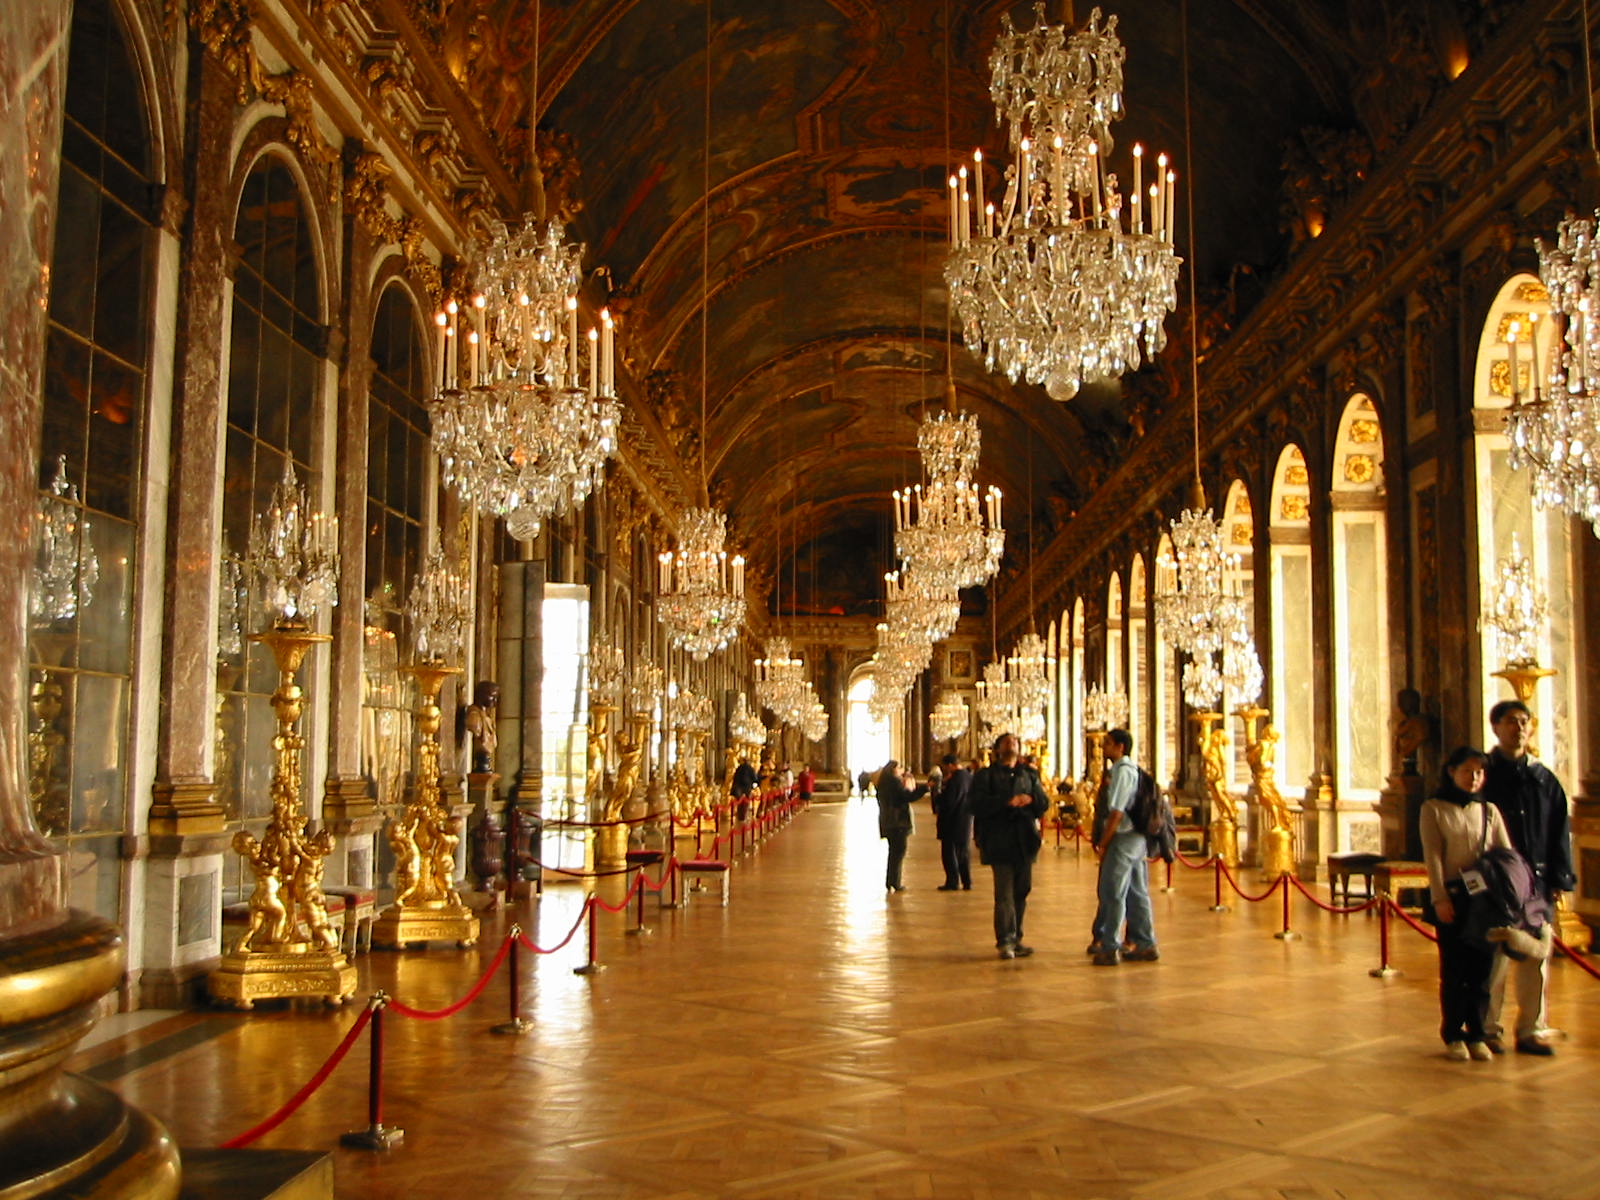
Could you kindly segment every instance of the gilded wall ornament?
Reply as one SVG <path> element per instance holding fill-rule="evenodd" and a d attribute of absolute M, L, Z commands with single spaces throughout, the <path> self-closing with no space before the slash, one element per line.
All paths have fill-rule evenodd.
<path fill-rule="evenodd" d="M 1295 522 L 1307 520 L 1309 516 L 1309 497 L 1301 495 L 1290 494 L 1282 497 L 1280 512 L 1282 521 L 1286 522 Z"/>
<path fill-rule="evenodd" d="M 1373 456 L 1362 454 L 1348 455 L 1344 462 L 1344 477 L 1346 481 L 1357 484 L 1368 484 L 1375 478 L 1376 468 Z"/>

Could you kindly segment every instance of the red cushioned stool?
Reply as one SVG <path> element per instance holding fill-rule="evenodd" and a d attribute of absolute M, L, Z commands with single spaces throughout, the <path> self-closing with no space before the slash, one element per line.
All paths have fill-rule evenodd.
<path fill-rule="evenodd" d="M 681 861 L 678 868 L 688 876 L 696 879 L 705 874 L 713 874 L 720 877 L 722 906 L 727 907 L 729 900 L 729 879 L 731 872 L 731 864 L 723 860 L 695 858 Z M 684 893 L 685 901 L 689 895 L 686 887 Z"/>

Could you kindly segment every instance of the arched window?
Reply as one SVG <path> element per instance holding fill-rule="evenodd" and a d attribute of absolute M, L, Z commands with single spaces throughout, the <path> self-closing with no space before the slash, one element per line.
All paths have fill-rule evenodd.
<path fill-rule="evenodd" d="M 858 777 L 863 771 L 874 777 L 889 759 L 894 757 L 894 742 L 891 721 L 874 718 L 869 702 L 874 694 L 874 673 L 869 666 L 862 666 L 853 671 L 847 691 L 846 755 L 852 777 Z"/>
<path fill-rule="evenodd" d="M 1282 784 L 1296 784 L 1308 779 L 1314 768 L 1314 723 L 1312 589 L 1313 572 L 1310 531 L 1310 491 L 1307 464 L 1298 445 L 1284 447 L 1275 470 L 1268 519 L 1270 539 L 1272 670 L 1269 691 L 1273 719 L 1281 734 L 1277 774 Z"/>
<path fill-rule="evenodd" d="M 150 258 L 153 236 L 151 138 L 146 108 L 122 27 L 108 0 L 81 0 L 73 6 L 47 333 L 39 475 L 53 527 L 68 533 L 61 554 L 37 560 L 30 617 L 29 785 L 36 820 L 43 833 L 64 839 L 71 904 L 114 920 L 121 919 L 120 844 L 128 811 L 130 702 L 133 655 L 133 598 L 148 387 Z M 58 472 L 69 493 L 53 495 Z"/>
<path fill-rule="evenodd" d="M 1051 683 L 1046 704 L 1048 763 L 1046 767 L 1059 772 L 1064 761 L 1061 732 L 1062 724 L 1060 708 L 1056 701 L 1059 689 L 1052 685 L 1060 677 L 1060 664 L 1058 650 L 1058 632 L 1056 624 L 1053 620 L 1048 625 L 1046 637 L 1046 666 L 1047 680 Z"/>
<path fill-rule="evenodd" d="M 1222 518 L 1227 552 L 1237 558 L 1237 577 L 1246 628 L 1255 632 L 1253 578 L 1254 513 L 1249 493 L 1242 480 L 1235 479 L 1228 488 Z M 1249 769 L 1245 756 L 1246 746 L 1243 736 L 1232 738 L 1233 752 L 1230 759 L 1229 782 L 1241 785 L 1249 779 Z M 1231 713 L 1238 705 L 1258 702 L 1258 696 L 1223 695 L 1221 711 Z"/>
<path fill-rule="evenodd" d="M 397 283 L 383 290 L 378 304 L 371 341 L 373 369 L 369 391 L 366 522 L 362 767 L 380 803 L 396 804 L 403 796 L 410 754 L 412 700 L 398 670 L 402 640 L 411 632 L 403 626 L 402 611 L 423 554 L 430 452 L 428 416 L 424 404 L 428 373 L 419 315 L 408 293 Z"/>
<path fill-rule="evenodd" d="M 1392 705 L 1388 665 L 1386 530 L 1382 432 L 1377 412 L 1370 398 L 1357 393 L 1345 407 L 1335 444 L 1332 493 L 1334 602 L 1336 779 L 1341 797 L 1376 800 L 1389 767 L 1386 734 Z"/>
<path fill-rule="evenodd" d="M 297 179 L 281 160 L 268 156 L 257 162 L 244 182 L 233 235 L 240 252 L 232 293 L 221 542 L 223 553 L 245 551 L 253 516 L 264 510 L 290 459 L 300 482 L 315 496 L 320 455 L 315 452 L 324 341 L 320 280 L 311 231 Z M 216 767 L 218 798 L 230 818 L 260 819 L 270 813 L 271 742 L 277 727 L 268 699 L 278 680 L 272 656 L 265 648 L 246 640 L 237 655 L 219 655 L 219 704 Z M 259 610 L 251 607 L 246 621 L 260 621 Z"/>
<path fill-rule="evenodd" d="M 1537 352 L 1541 376 L 1547 374 L 1552 347 L 1547 292 L 1532 275 L 1518 275 L 1502 286 L 1481 333 L 1474 381 L 1476 497 L 1476 541 L 1478 608 L 1485 609 L 1496 591 L 1500 563 L 1516 550 L 1529 560 L 1548 601 L 1548 619 L 1536 640 L 1538 664 L 1559 672 L 1538 682 L 1531 705 L 1539 724 L 1535 739 L 1540 758 L 1563 780 L 1574 781 L 1585 767 L 1574 718 L 1580 662 L 1574 655 L 1573 624 L 1575 614 L 1573 523 L 1559 512 L 1535 507 L 1527 474 L 1510 468 L 1507 442 L 1498 418 L 1510 399 L 1508 339 L 1513 321 L 1517 323 L 1519 395 L 1530 395 L 1534 377 L 1531 363 Z M 1483 727 L 1462 732 L 1462 741 L 1490 740 L 1486 712 L 1496 701 L 1513 696 L 1509 683 L 1494 674 L 1506 665 L 1503 652 L 1490 623 L 1480 620 L 1477 653 Z"/>
<path fill-rule="evenodd" d="M 1086 685 L 1084 661 L 1086 636 L 1083 597 L 1076 597 L 1073 602 L 1071 610 L 1071 647 L 1072 651 L 1071 680 L 1071 700 L 1074 717 L 1072 733 L 1075 775 L 1081 775 L 1087 765 L 1083 720 Z"/>
<path fill-rule="evenodd" d="M 1143 745 L 1146 736 L 1145 719 L 1149 680 L 1146 655 L 1147 641 L 1146 574 L 1143 556 L 1136 554 L 1130 567 L 1128 597 L 1129 678 L 1128 694 L 1129 700 L 1128 729 L 1134 733 L 1137 745 Z"/>
<path fill-rule="evenodd" d="M 1106 610 L 1106 649 L 1103 676 L 1103 689 L 1110 694 L 1127 691 L 1124 652 L 1124 612 L 1122 582 L 1120 572 L 1113 572 L 1108 583 Z"/>
<path fill-rule="evenodd" d="M 1057 758 L 1059 773 L 1068 779 L 1076 776 L 1077 766 L 1078 719 L 1073 707 L 1072 679 L 1074 658 L 1071 636 L 1071 608 L 1062 611 L 1058 621 L 1053 623 L 1057 631 L 1057 669 L 1053 686 L 1061 722 L 1058 727 Z"/>
<path fill-rule="evenodd" d="M 1158 723 L 1157 736 L 1154 743 L 1153 774 L 1163 785 L 1175 779 L 1180 756 L 1181 696 L 1178 655 L 1168 644 L 1157 625 L 1155 629 L 1155 671 L 1152 683 L 1152 702 Z M 1155 556 L 1158 593 L 1169 591 L 1173 585 L 1167 576 L 1172 571 L 1173 551 L 1170 535 L 1162 533 Z"/>

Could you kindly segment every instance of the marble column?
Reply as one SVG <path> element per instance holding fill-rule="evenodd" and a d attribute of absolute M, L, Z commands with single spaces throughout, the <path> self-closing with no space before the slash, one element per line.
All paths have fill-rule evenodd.
<path fill-rule="evenodd" d="M 509 808 L 512 816 L 535 817 L 540 814 L 543 797 L 542 772 L 542 689 L 543 659 L 542 614 L 546 567 L 542 560 L 502 564 L 499 570 L 500 598 L 498 662 L 500 666 L 501 697 L 497 718 L 496 772 L 513 780 Z M 538 844 L 531 846 L 532 857 L 539 858 Z M 508 837 L 514 833 L 511 820 L 507 819 Z"/>
<path fill-rule="evenodd" d="M 55 214 L 70 6 L 66 0 L 0 5 L 0 304 L 7 352 L 0 359 L 0 483 L 0 650 L 0 1194 L 36 1194 L 44 1190 L 113 1196 L 175 1196 L 180 1180 L 176 1152 L 160 1126 L 96 1083 L 60 1072 L 61 1063 L 93 1024 L 99 998 L 119 985 L 125 967 L 121 933 L 106 921 L 65 907 L 61 854 L 34 829 L 28 797 L 24 647 L 37 475 L 49 262 Z"/>
<path fill-rule="evenodd" d="M 171 413 L 171 462 L 167 504 L 168 565 L 163 603 L 162 675 L 149 841 L 141 1002 L 171 1008 L 194 998 L 220 957 L 223 862 L 229 852 L 223 806 L 217 801 L 213 757 L 216 723 L 218 565 L 221 501 L 220 460 L 226 403 L 225 344 L 231 298 L 231 210 L 229 206 L 229 134 L 234 122 L 235 88 L 225 69 L 210 54 L 198 51 L 191 57 L 186 85 L 192 100 L 183 186 L 189 202 L 180 235 L 180 285 Z M 229 530 L 234 550 L 243 551 L 249 530 Z M 207 920 L 179 919 L 195 911 L 210 914 Z"/>

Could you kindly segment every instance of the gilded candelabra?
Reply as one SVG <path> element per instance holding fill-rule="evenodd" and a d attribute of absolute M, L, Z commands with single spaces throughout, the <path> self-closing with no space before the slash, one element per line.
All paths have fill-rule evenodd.
<path fill-rule="evenodd" d="M 1092 830 L 1099 792 L 1104 773 L 1104 746 L 1107 730 L 1103 728 L 1093 728 L 1086 731 L 1088 746 L 1087 774 L 1075 784 L 1072 790 L 1073 799 L 1082 820 L 1087 816 Z"/>
<path fill-rule="evenodd" d="M 1210 811 L 1209 838 L 1212 851 L 1229 869 L 1236 869 L 1239 863 L 1237 808 L 1227 788 L 1225 750 L 1229 740 L 1222 726 L 1223 714 L 1211 710 L 1190 714 L 1198 729 L 1198 744 L 1206 794 Z"/>
<path fill-rule="evenodd" d="M 451 816 L 442 801 L 438 733 L 442 719 L 437 700 L 444 680 L 460 670 L 431 659 L 401 669 L 416 680 L 419 694 L 416 723 L 419 734 L 416 780 L 411 801 L 391 823 L 387 836 L 396 858 L 395 893 L 393 904 L 378 916 L 373 929 L 373 943 L 403 949 L 415 942 L 452 940 L 465 947 L 477 943 L 479 920 L 463 902 L 454 883 L 455 853 L 459 838 L 451 826 Z"/>
<path fill-rule="evenodd" d="M 1262 872 L 1269 879 L 1296 872 L 1295 840 L 1290 808 L 1279 791 L 1275 779 L 1275 757 L 1280 734 L 1269 720 L 1263 729 L 1259 723 L 1270 716 L 1270 711 L 1254 704 L 1238 707 L 1233 714 L 1242 721 L 1246 745 L 1246 759 L 1251 769 L 1253 785 L 1263 818 Z"/>
<path fill-rule="evenodd" d="M 321 997 L 330 1003 L 341 1003 L 355 993 L 356 973 L 341 951 L 339 935 L 330 922 L 322 886 L 324 862 L 333 845 L 327 830 L 308 837 L 302 798 L 301 763 L 305 740 L 297 728 L 305 696 L 295 679 L 304 657 L 314 645 L 332 640 L 291 619 L 251 639 L 269 647 L 281 676 L 271 701 L 279 726 L 273 741 L 275 763 L 271 786 L 272 816 L 260 840 L 242 829 L 233 838 L 232 847 L 249 863 L 256 883 L 250 898 L 247 930 L 208 978 L 210 994 L 215 1000 L 249 1010 L 260 999 Z"/>
<path fill-rule="evenodd" d="M 628 805 L 639 787 L 653 723 L 652 713 L 636 709 L 628 714 L 626 732 L 619 734 L 616 741 L 618 766 L 599 818 L 603 822 L 620 822 Z M 596 865 L 603 870 L 622 866 L 625 862 L 629 836 L 629 826 L 616 823 L 601 825 L 596 831 Z M 591 709 L 592 720 L 596 709 Z"/>

